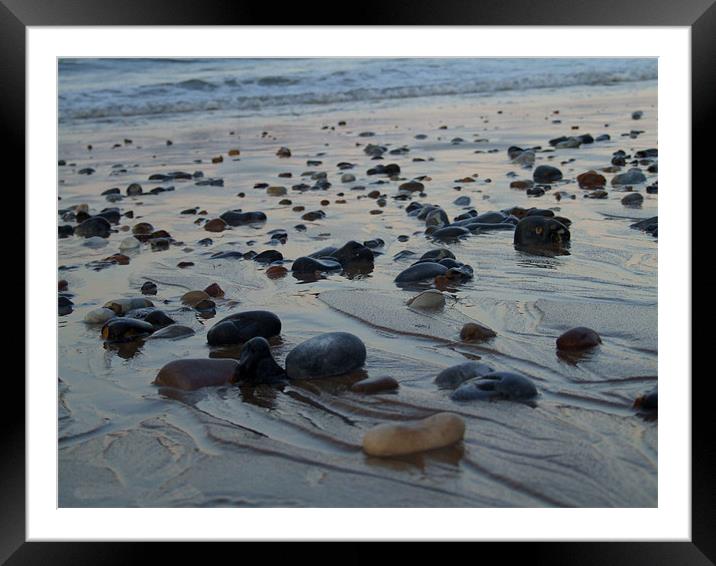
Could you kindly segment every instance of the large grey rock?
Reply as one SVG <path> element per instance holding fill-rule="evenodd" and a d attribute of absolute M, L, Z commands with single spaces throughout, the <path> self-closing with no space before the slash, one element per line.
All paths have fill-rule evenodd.
<path fill-rule="evenodd" d="M 312 379 L 345 374 L 359 368 L 366 362 L 366 348 L 362 341 L 352 334 L 344 332 L 333 332 L 319 335 L 304 342 L 295 347 L 287 356 L 285 362 L 287 375 L 293 379 Z"/>

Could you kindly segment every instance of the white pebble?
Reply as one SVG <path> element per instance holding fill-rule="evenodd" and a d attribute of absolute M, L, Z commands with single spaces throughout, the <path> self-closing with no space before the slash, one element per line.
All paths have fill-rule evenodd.
<path fill-rule="evenodd" d="M 423 292 L 410 299 L 407 304 L 413 308 L 422 309 L 443 309 L 445 305 L 445 297 L 442 292 L 432 289 Z"/>
<path fill-rule="evenodd" d="M 84 322 L 91 324 L 102 324 L 109 320 L 115 316 L 115 312 L 108 308 L 102 307 L 91 310 L 87 313 L 84 318 Z"/>
<path fill-rule="evenodd" d="M 388 423 L 379 425 L 368 431 L 363 437 L 363 449 L 365 453 L 375 456 L 390 456 L 407 454 L 440 448 L 454 444 L 463 438 L 465 430 L 465 421 L 460 417 L 451 413 L 439 413 L 428 418 L 410 423 L 392 424 Z"/>
<path fill-rule="evenodd" d="M 122 250 L 127 250 L 138 249 L 140 246 L 140 242 L 135 237 L 131 236 L 125 238 L 120 242 L 119 249 Z"/>

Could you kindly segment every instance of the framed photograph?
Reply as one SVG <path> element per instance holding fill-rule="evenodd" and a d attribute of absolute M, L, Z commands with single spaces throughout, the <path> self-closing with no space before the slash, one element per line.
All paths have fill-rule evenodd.
<path fill-rule="evenodd" d="M 691 166 L 710 144 L 696 137 L 710 126 L 716 10 L 707 2 L 574 6 L 564 3 L 538 15 L 521 1 L 491 7 L 420 3 L 341 25 L 304 26 L 298 10 L 211 5 L 69 3 L 58 5 L 2 0 L 3 117 L 12 167 L 25 188 L 26 314 L 26 382 L 9 385 L 25 403 L 4 427 L 2 560 L 8 563 L 127 563 L 145 541 L 486 542 L 496 556 L 564 564 L 710 564 L 714 556 L 713 442 L 708 438 L 709 391 L 691 379 Z M 350 553 L 369 559 L 375 551 L 356 543 Z"/>

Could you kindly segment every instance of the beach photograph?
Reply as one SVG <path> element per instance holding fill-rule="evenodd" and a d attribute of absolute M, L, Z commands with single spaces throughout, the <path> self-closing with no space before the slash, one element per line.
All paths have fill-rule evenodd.
<path fill-rule="evenodd" d="M 658 58 L 574 57 L 64 58 L 58 58 L 57 221 L 57 387 L 58 507 L 63 508 L 196 507 L 277 508 L 658 508 Z"/>

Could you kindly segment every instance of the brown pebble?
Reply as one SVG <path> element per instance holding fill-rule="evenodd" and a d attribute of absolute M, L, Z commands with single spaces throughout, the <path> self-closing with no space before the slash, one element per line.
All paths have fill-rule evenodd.
<path fill-rule="evenodd" d="M 398 381 L 389 376 L 381 376 L 377 377 L 369 378 L 354 383 L 350 388 L 352 392 L 367 393 L 372 393 L 389 390 L 396 390 L 399 386 Z"/>
<path fill-rule="evenodd" d="M 221 163 L 223 162 L 223 158 L 222 156 L 212 157 L 212 163 L 214 164 Z"/>
<path fill-rule="evenodd" d="M 577 327 L 569 330 L 562 334 L 556 341 L 557 349 L 562 350 L 579 350 L 594 347 L 602 343 L 601 339 L 597 332 L 591 329 L 584 327 Z"/>
<path fill-rule="evenodd" d="M 67 290 L 68 286 L 68 282 L 65 280 L 63 279 L 58 281 L 58 291 L 63 291 Z"/>
<path fill-rule="evenodd" d="M 216 298 L 224 296 L 224 292 L 222 288 L 216 283 L 212 283 L 211 285 L 207 286 L 203 291 L 210 296 Z"/>
<path fill-rule="evenodd" d="M 374 209 L 370 211 L 371 216 L 372 215 L 376 215 L 383 214 L 383 211 L 378 209 Z"/>
<path fill-rule="evenodd" d="M 205 223 L 204 229 L 211 232 L 220 232 L 225 230 L 227 225 L 223 219 L 219 218 L 215 218 Z"/>
<path fill-rule="evenodd" d="M 284 158 L 291 157 L 291 152 L 289 148 L 285 147 L 281 147 L 276 153 L 277 156 L 280 157 Z"/>
<path fill-rule="evenodd" d="M 125 255 L 118 253 L 108 257 L 103 261 L 109 261 L 121 265 L 128 265 L 130 262 L 130 258 Z"/>
<path fill-rule="evenodd" d="M 496 332 L 486 326 L 476 323 L 466 323 L 461 330 L 460 335 L 461 340 L 466 341 L 483 341 L 496 336 Z"/>
<path fill-rule="evenodd" d="M 181 302 L 184 304 L 192 307 L 204 300 L 208 300 L 210 298 L 208 294 L 204 291 L 193 290 L 186 293 L 181 297 Z"/>
<path fill-rule="evenodd" d="M 154 231 L 154 227 L 150 224 L 145 222 L 141 222 L 133 226 L 132 230 L 133 234 L 140 235 L 146 235 L 150 234 Z"/>
<path fill-rule="evenodd" d="M 591 170 L 577 176 L 577 180 L 580 188 L 588 189 L 592 189 L 601 188 L 606 186 L 606 178 L 595 171 Z"/>
<path fill-rule="evenodd" d="M 269 267 L 266 271 L 266 275 L 271 279 L 276 279 L 284 277 L 288 272 L 287 268 L 278 265 Z"/>
<path fill-rule="evenodd" d="M 201 387 L 222 385 L 233 382 L 238 366 L 238 361 L 231 359 L 180 359 L 168 363 L 162 367 L 154 381 L 156 385 L 173 387 L 184 390 L 193 390 Z"/>
<path fill-rule="evenodd" d="M 533 187 L 534 182 L 530 180 L 518 180 L 510 182 L 510 188 L 521 190 L 525 190 Z"/>
<path fill-rule="evenodd" d="M 179 262 L 177 265 L 178 268 L 185 268 L 190 267 L 196 265 L 192 262 L 189 262 L 185 261 L 183 262 Z"/>
<path fill-rule="evenodd" d="M 240 155 L 240 150 L 238 149 L 231 149 L 228 151 L 228 155 L 231 156 L 236 156 Z"/>

